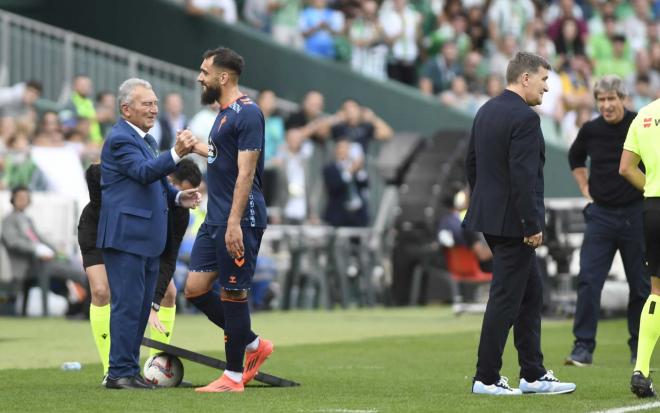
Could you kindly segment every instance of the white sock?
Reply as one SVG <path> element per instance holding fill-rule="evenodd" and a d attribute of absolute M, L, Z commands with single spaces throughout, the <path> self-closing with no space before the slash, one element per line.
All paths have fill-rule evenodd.
<path fill-rule="evenodd" d="M 246 346 L 246 351 L 251 352 L 257 351 L 260 341 L 259 337 L 258 337 Z"/>
<path fill-rule="evenodd" d="M 243 378 L 243 374 L 240 372 L 228 371 L 230 370 L 225 370 L 224 373 L 224 375 L 228 377 L 233 381 L 237 383 L 241 383 Z"/>

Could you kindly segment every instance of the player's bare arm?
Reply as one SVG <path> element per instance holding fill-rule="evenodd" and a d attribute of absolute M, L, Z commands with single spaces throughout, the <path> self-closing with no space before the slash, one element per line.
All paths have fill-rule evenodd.
<path fill-rule="evenodd" d="M 624 177 L 628 181 L 637 189 L 643 192 L 646 180 L 645 174 L 640 170 L 638 166 L 641 160 L 640 156 L 630 151 L 623 149 L 619 170 L 620 175 Z"/>
<path fill-rule="evenodd" d="M 252 151 L 239 151 L 238 158 L 238 172 L 232 200 L 232 205 L 227 225 L 227 230 L 225 236 L 225 240 L 228 252 L 234 258 L 238 258 L 244 256 L 244 249 L 242 231 L 240 226 L 240 222 L 244 212 L 250 191 L 251 191 L 257 164 L 261 151 L 254 150 Z"/>

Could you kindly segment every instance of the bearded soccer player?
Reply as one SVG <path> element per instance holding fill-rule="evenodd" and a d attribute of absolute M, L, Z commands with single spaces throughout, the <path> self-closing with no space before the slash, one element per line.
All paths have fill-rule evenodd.
<path fill-rule="evenodd" d="M 250 313 L 247 299 L 266 222 L 266 207 L 262 190 L 262 177 L 264 165 L 264 118 L 260 108 L 239 90 L 238 81 L 244 66 L 244 59 L 231 49 L 221 48 L 205 52 L 197 80 L 203 88 L 202 99 L 204 104 L 220 103 L 221 108 L 208 138 L 208 144 L 198 143 L 193 151 L 208 158 L 208 210 L 205 222 L 201 225 L 191 253 L 190 272 L 186 281 L 185 292 L 187 299 L 208 317 L 215 324 L 224 330 L 227 367 L 223 375 L 205 387 L 197 388 L 196 392 L 243 392 L 245 384 L 252 380 L 265 360 L 273 351 L 273 343 L 257 336 L 251 329 Z M 221 286 L 220 297 L 213 293 L 212 286 L 217 277 Z M 242 364 L 245 354 L 245 370 Z M 191 134 L 189 130 L 181 134 Z"/>

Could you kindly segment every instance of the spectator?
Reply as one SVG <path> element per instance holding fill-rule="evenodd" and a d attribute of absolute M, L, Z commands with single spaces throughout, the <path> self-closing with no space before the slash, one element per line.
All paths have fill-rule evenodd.
<path fill-rule="evenodd" d="M 590 68 L 589 63 L 585 56 L 579 55 L 564 63 L 559 73 L 562 89 L 564 111 L 576 110 L 579 106 L 593 106 L 593 99 L 590 91 L 591 79 Z"/>
<path fill-rule="evenodd" d="M 278 204 L 282 206 L 283 224 L 298 225 L 307 222 L 308 218 L 317 215 L 310 210 L 313 204 L 310 200 L 313 192 L 308 178 L 310 174 L 309 163 L 313 150 L 312 144 L 305 139 L 305 135 L 301 129 L 293 128 L 286 132 L 286 145 L 280 148 L 275 160 L 279 168 L 283 183 L 280 187 Z"/>
<path fill-rule="evenodd" d="M 461 188 L 449 198 L 445 199 L 443 203 L 449 209 L 448 213 L 441 218 L 438 235 L 438 240 L 441 245 L 446 248 L 451 248 L 460 246 L 469 248 L 476 256 L 482 271 L 487 272 L 492 272 L 492 253 L 481 233 L 468 230 L 462 227 L 463 217 L 469 202 L 469 197 L 465 189 Z"/>
<path fill-rule="evenodd" d="M 149 132 L 158 144 L 159 150 L 164 151 L 170 150 L 176 140 L 176 132 L 187 128 L 188 122 L 183 112 L 183 101 L 181 95 L 175 92 L 171 92 L 166 95 L 164 101 L 164 110 L 160 115 L 157 121 Z"/>
<path fill-rule="evenodd" d="M 335 144 L 335 159 L 324 167 L 323 174 L 327 196 L 327 202 L 324 219 L 329 225 L 338 226 L 362 227 L 368 225 L 367 192 L 367 175 L 359 163 L 352 160 L 350 156 L 351 144 L 347 139 L 340 139 Z"/>
<path fill-rule="evenodd" d="M 93 87 L 92 80 L 87 75 L 77 75 L 73 81 L 73 88 L 70 100 L 65 109 L 65 116 L 69 119 L 79 118 L 86 119 L 90 122 L 89 136 L 92 142 L 99 144 L 102 143 L 103 139 L 94 104 L 90 97 L 92 94 Z"/>
<path fill-rule="evenodd" d="M 428 60 L 422 68 L 420 76 L 419 86 L 422 92 L 427 95 L 434 95 L 446 90 L 450 87 L 452 80 L 463 73 L 458 58 L 458 51 L 453 41 L 447 41 L 443 44 L 441 52 L 434 58 Z"/>
<path fill-rule="evenodd" d="M 467 31 L 467 19 L 460 7 L 460 2 L 454 1 L 445 5 L 445 10 L 449 7 L 458 7 L 458 12 L 453 12 L 447 11 L 438 17 L 439 23 L 438 28 L 423 40 L 425 44 L 428 54 L 434 55 L 438 52 L 446 41 L 452 41 L 457 46 L 459 57 L 464 58 L 471 48 L 471 41 Z"/>
<path fill-rule="evenodd" d="M 520 39 L 522 40 L 528 24 L 533 20 L 535 11 L 534 6 L 531 0 L 494 0 L 488 10 L 489 38 L 495 45 L 499 45 L 504 38 L 509 34 L 515 40 Z"/>
<path fill-rule="evenodd" d="M 480 105 L 480 102 L 475 95 L 469 93 L 465 79 L 461 76 L 457 76 L 452 79 L 451 88 L 440 95 L 441 102 L 464 113 L 472 116 L 475 115 Z"/>
<path fill-rule="evenodd" d="M 30 81 L 18 83 L 10 87 L 0 88 L 0 115 L 7 117 L 22 118 L 26 116 L 34 117 L 34 103 L 40 98 L 42 91 L 42 85 L 39 81 L 30 80 Z"/>
<path fill-rule="evenodd" d="M 493 54 L 490 60 L 490 72 L 493 73 L 505 74 L 509 61 L 513 59 L 519 48 L 517 39 L 514 35 L 508 34 L 499 42 L 499 49 L 495 52 Z"/>
<path fill-rule="evenodd" d="M 299 28 L 299 18 L 302 0 L 272 0 L 268 3 L 272 13 L 271 21 L 272 23 L 272 34 L 275 41 L 281 44 L 298 49 L 302 48 L 303 43 Z"/>
<path fill-rule="evenodd" d="M 32 144 L 39 146 L 59 146 L 64 141 L 64 137 L 62 133 L 58 115 L 56 112 L 48 111 L 43 114 L 43 115 Z"/>
<path fill-rule="evenodd" d="M 270 0 L 246 0 L 243 6 L 243 15 L 247 23 L 251 25 L 254 28 L 262 32 L 270 33 L 271 29 Z"/>
<path fill-rule="evenodd" d="M 484 80 L 487 76 L 488 72 L 488 68 L 483 58 L 482 54 L 478 51 L 475 50 L 468 53 L 463 60 L 462 75 L 467 83 L 468 91 L 471 93 L 480 94 L 484 89 Z"/>
<path fill-rule="evenodd" d="M 604 27 L 604 32 L 599 34 L 594 34 L 589 37 L 587 43 L 587 52 L 594 63 L 596 68 L 613 58 L 613 44 L 612 39 L 620 33 L 617 26 L 616 18 L 612 15 L 607 15 L 603 17 Z M 626 51 L 626 55 L 628 55 L 628 51 Z"/>
<path fill-rule="evenodd" d="M 485 23 L 484 10 L 481 6 L 472 6 L 468 8 L 467 15 L 467 33 L 470 39 L 472 49 L 484 53 L 487 40 L 488 40 L 488 30 Z"/>
<path fill-rule="evenodd" d="M 30 192 L 28 188 L 20 186 L 12 189 L 10 201 L 14 210 L 4 217 L 2 224 L 2 241 L 9 254 L 13 276 L 19 279 L 23 279 L 32 277 L 47 281 L 51 278 L 58 278 L 66 281 L 69 288 L 75 291 L 78 289 L 71 284 L 72 281 L 86 286 L 86 276 L 79 268 L 68 260 L 58 258 L 56 248 L 48 243 L 39 233 L 30 217 L 25 213 L 30 204 Z M 80 302 L 84 297 L 79 296 L 69 304 Z M 41 282 L 42 288 L 48 288 L 49 284 Z M 43 295 L 47 294 L 47 291 L 42 291 Z M 47 314 L 47 307 L 43 314 Z M 77 296 L 77 292 L 72 295 Z"/>
<path fill-rule="evenodd" d="M 29 141 L 26 135 L 22 133 L 16 133 L 7 140 L 7 153 L 4 160 L 4 170 L 3 185 L 5 188 L 26 187 L 32 191 L 45 191 L 49 189 L 45 175 L 37 166 L 31 158 Z"/>
<path fill-rule="evenodd" d="M 635 83 L 633 89 L 634 93 L 632 97 L 632 106 L 634 111 L 639 111 L 643 107 L 652 102 L 655 98 L 653 91 L 656 91 L 657 95 L 658 88 L 654 89 L 651 86 L 650 76 L 642 74 L 636 77 Z"/>
<path fill-rule="evenodd" d="M 209 136 L 220 107 L 219 103 L 215 102 L 209 105 L 208 105 L 203 108 L 193 116 L 188 126 L 192 133 L 202 142 L 206 142 Z M 206 170 L 207 166 L 207 159 L 195 153 L 187 155 L 194 160 L 202 172 L 203 174 Z"/>
<path fill-rule="evenodd" d="M 647 40 L 648 36 L 646 23 L 653 20 L 652 12 L 648 0 L 631 0 L 630 2 L 633 7 L 634 13 L 629 16 L 622 21 L 622 26 L 623 32 L 628 40 L 630 46 L 634 52 L 645 49 L 647 46 Z"/>
<path fill-rule="evenodd" d="M 606 32 L 604 20 L 605 16 L 614 16 L 615 14 L 616 5 L 615 2 L 607 1 L 596 1 L 594 5 L 594 9 L 592 10 L 592 14 L 587 23 L 587 31 L 590 38 L 596 35 L 600 35 Z"/>
<path fill-rule="evenodd" d="M 651 91 L 660 91 L 660 72 L 652 69 L 650 57 L 648 51 L 644 49 L 641 49 L 635 55 L 635 73 L 627 78 L 627 89 L 632 91 L 635 90 L 637 81 L 640 77 L 646 79 L 649 84 Z"/>
<path fill-rule="evenodd" d="M 117 107 L 115 95 L 111 92 L 107 91 L 102 91 L 97 94 L 95 107 L 97 120 L 100 126 L 102 135 L 105 138 L 110 129 L 116 122 Z"/>
<path fill-rule="evenodd" d="M 265 146 L 264 153 L 265 163 L 268 164 L 276 155 L 285 141 L 284 136 L 285 132 L 283 119 L 277 112 L 277 98 L 274 92 L 268 89 L 264 89 L 259 94 L 257 98 L 257 103 L 264 116 L 265 124 L 264 128 L 265 134 Z"/>
<path fill-rule="evenodd" d="M 329 135 L 329 124 L 323 115 L 324 105 L 324 97 L 319 91 L 311 90 L 306 93 L 299 111 L 292 114 L 287 118 L 285 125 L 285 129 L 296 128 L 303 128 L 305 135 L 313 141 L 318 146 L 323 144 Z"/>
<path fill-rule="evenodd" d="M 625 79 L 632 75 L 634 72 L 634 64 L 628 53 L 626 53 L 627 47 L 626 36 L 618 34 L 612 37 L 612 57 L 607 60 L 597 62 L 594 72 L 595 76 L 599 77 L 608 74 L 615 74 Z"/>
<path fill-rule="evenodd" d="M 342 33 L 344 26 L 344 18 L 341 13 L 331 9 L 327 5 L 327 0 L 312 0 L 309 7 L 305 8 L 300 15 L 300 30 L 305 40 L 305 50 L 309 55 L 330 59 L 336 58 L 335 41 L 335 37 Z"/>
<path fill-rule="evenodd" d="M 385 70 L 385 61 L 387 53 L 387 48 L 384 42 L 383 31 L 378 20 L 378 3 L 374 0 L 365 0 L 361 8 L 357 8 L 355 17 L 350 23 L 348 29 L 348 38 L 352 45 L 351 56 L 351 67 L 355 71 L 376 79 L 383 80 L 387 78 Z"/>
<path fill-rule="evenodd" d="M 650 49 L 651 66 L 656 72 L 660 72 L 660 41 L 655 41 L 657 42 L 652 43 Z"/>
<path fill-rule="evenodd" d="M 573 0 L 561 0 L 555 4 L 557 12 L 552 14 L 557 16 L 551 20 L 545 20 L 549 22 L 548 31 L 549 37 L 557 44 L 564 35 L 566 21 L 572 21 L 575 25 L 571 27 L 575 32 L 575 36 L 579 41 L 583 41 L 587 35 L 587 25 L 582 16 L 582 11 L 579 6 L 576 5 Z"/>
<path fill-rule="evenodd" d="M 584 14 L 582 8 L 572 0 L 560 0 L 551 2 L 550 6 L 546 9 L 544 18 L 546 22 L 551 25 L 552 24 L 563 18 L 570 17 L 580 20 L 584 20 Z"/>
<path fill-rule="evenodd" d="M 570 16 L 561 20 L 560 32 L 557 38 L 555 38 L 555 44 L 556 52 L 564 59 L 570 59 L 576 55 L 584 55 L 585 49 L 583 38 L 578 31 L 578 21 Z"/>
<path fill-rule="evenodd" d="M 568 112 L 563 118 L 561 124 L 562 143 L 564 144 L 566 148 L 569 148 L 575 140 L 581 127 L 587 122 L 591 120 L 594 116 L 594 112 L 591 105 L 580 105 L 576 110 Z"/>
<path fill-rule="evenodd" d="M 418 42 L 421 37 L 421 15 L 409 5 L 407 0 L 393 0 L 393 6 L 388 8 L 382 7 L 380 17 L 380 23 L 383 28 L 386 42 L 390 48 L 390 60 L 387 65 L 387 71 L 389 78 L 393 79 L 412 86 L 417 83 L 416 67 L 415 65 L 419 55 Z"/>
<path fill-rule="evenodd" d="M 217 17 L 222 21 L 228 24 L 232 24 L 236 23 L 238 18 L 236 4 L 234 0 L 186 0 L 186 13 L 195 16 L 209 15 Z"/>
<path fill-rule="evenodd" d="M 371 109 L 361 106 L 355 99 L 349 98 L 344 101 L 340 110 L 332 119 L 333 125 L 331 131 L 334 140 L 345 139 L 352 143 L 359 144 L 364 154 L 368 153 L 369 144 L 373 139 L 380 140 L 387 140 L 391 138 L 393 134 L 392 128 L 382 119 L 375 114 Z"/>
<path fill-rule="evenodd" d="M 265 142 L 264 155 L 265 167 L 262 176 L 262 186 L 267 207 L 273 205 L 276 201 L 279 184 L 279 171 L 274 162 L 276 155 L 280 150 L 285 141 L 284 136 L 285 132 L 283 119 L 276 112 L 276 94 L 271 90 L 265 89 L 260 92 L 257 98 L 257 103 L 263 113 L 265 124 L 264 123 Z"/>

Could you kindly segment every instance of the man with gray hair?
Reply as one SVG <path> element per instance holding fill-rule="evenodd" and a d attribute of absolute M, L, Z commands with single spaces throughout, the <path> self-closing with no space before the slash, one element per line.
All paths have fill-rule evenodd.
<path fill-rule="evenodd" d="M 474 120 L 465 164 L 467 177 L 473 195 L 463 224 L 469 230 L 482 232 L 493 254 L 493 278 L 483 322 L 478 351 L 477 367 L 471 391 L 478 394 L 513 396 L 527 393 L 560 394 L 575 391 L 575 384 L 560 382 L 551 371 L 544 368 L 541 347 L 541 317 L 543 285 L 534 250 L 543 242 L 544 212 L 544 192 L 543 169 L 545 153 L 539 115 L 529 107 L 541 104 L 544 93 L 548 91 L 547 80 L 550 66 L 544 58 L 527 52 L 520 52 L 509 62 L 506 73 L 507 87 L 503 93 L 491 99 L 480 108 Z M 500 375 L 503 353 L 511 326 L 514 331 L 514 339 L 520 366 L 520 389 L 511 388 L 506 378 Z"/>
<path fill-rule="evenodd" d="M 617 250 L 621 253 L 629 289 L 627 315 L 629 336 L 628 343 L 631 353 L 631 362 L 635 364 L 641 311 L 650 291 L 650 281 L 644 269 L 645 251 L 643 224 L 643 194 L 619 174 L 619 162 L 629 127 L 637 114 L 626 110 L 624 104 L 626 93 L 622 79 L 615 75 L 606 75 L 595 83 L 594 94 L 600 116 L 583 125 L 569 151 L 568 157 L 571 170 L 582 194 L 590 202 L 584 209 L 586 227 L 580 255 L 580 271 L 578 276 L 577 303 L 573 329 L 575 339 L 572 352 L 566 359 L 565 364 L 579 366 L 590 365 L 596 344 L 595 340 L 600 309 L 601 292 Z M 587 172 L 586 159 L 590 158 L 590 168 Z"/>
<path fill-rule="evenodd" d="M 159 257 L 166 247 L 168 237 L 169 209 L 175 205 L 193 208 L 199 203 L 200 196 L 196 188 L 178 192 L 166 179 L 167 175 L 174 171 L 180 159 L 191 151 L 196 142 L 196 138 L 189 136 L 178 137 L 174 147 L 170 150 L 159 155 L 154 138 L 147 133 L 153 126 L 158 114 L 158 100 L 150 84 L 145 80 L 133 78 L 125 81 L 119 88 L 118 96 L 119 108 L 122 119 L 112 128 L 103 146 L 101 157 L 101 179 L 102 203 L 98 226 L 97 247 L 102 249 L 111 295 L 110 328 L 111 341 L 108 373 L 106 387 L 113 389 L 147 389 L 155 387 L 145 382 L 140 374 L 139 349 L 149 315 L 159 270 Z"/>

